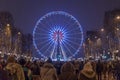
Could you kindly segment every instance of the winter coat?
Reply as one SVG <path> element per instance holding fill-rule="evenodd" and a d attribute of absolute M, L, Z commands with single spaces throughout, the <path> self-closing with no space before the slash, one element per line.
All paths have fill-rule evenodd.
<path fill-rule="evenodd" d="M 6 67 L 7 70 L 9 71 L 12 78 L 12 80 L 25 80 L 24 73 L 21 65 L 20 65 L 16 63 L 8 63 Z"/>
<path fill-rule="evenodd" d="M 103 64 L 100 62 L 99 61 L 96 65 L 96 71 L 97 73 L 101 73 L 103 70 Z"/>
<path fill-rule="evenodd" d="M 77 80 L 77 75 L 76 75 L 72 72 L 62 72 L 59 76 L 59 80 Z"/>
<path fill-rule="evenodd" d="M 82 70 L 79 75 L 78 80 L 97 80 L 96 77 L 96 75 L 94 71 L 84 71 Z"/>
<path fill-rule="evenodd" d="M 56 70 L 53 65 L 49 63 L 45 63 L 43 66 L 42 68 L 41 66 L 40 74 L 41 76 L 41 80 L 58 80 Z"/>
<path fill-rule="evenodd" d="M 90 62 L 88 62 L 84 65 L 83 70 L 80 71 L 78 78 L 78 80 L 96 80 L 96 75 L 95 71 L 94 71 L 92 66 Z"/>
<path fill-rule="evenodd" d="M 0 70 L 0 80 L 10 80 L 7 74 L 7 72 L 1 69 Z"/>
<path fill-rule="evenodd" d="M 77 76 L 75 74 L 75 69 L 72 63 L 68 62 L 67 62 L 63 64 L 61 68 L 61 74 L 59 76 L 59 80 L 77 80 Z"/>

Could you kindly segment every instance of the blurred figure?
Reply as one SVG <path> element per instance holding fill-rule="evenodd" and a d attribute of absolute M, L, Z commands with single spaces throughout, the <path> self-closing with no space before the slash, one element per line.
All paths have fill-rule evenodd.
<path fill-rule="evenodd" d="M 118 61 L 116 65 L 116 73 L 117 75 L 116 74 L 117 80 L 120 80 L 120 61 Z"/>
<path fill-rule="evenodd" d="M 41 66 L 40 76 L 41 74 L 41 80 L 58 80 L 56 69 L 54 67 L 51 63 L 46 62 L 43 66 L 42 68 Z"/>
<path fill-rule="evenodd" d="M 24 72 L 25 80 L 32 80 L 32 75 L 31 71 L 27 66 L 26 68 L 26 64 L 25 66 L 26 62 L 25 59 L 21 58 L 19 61 L 19 64 L 22 65 L 23 70 Z"/>
<path fill-rule="evenodd" d="M 75 74 L 75 70 L 73 64 L 69 63 L 71 62 L 67 62 L 63 64 L 61 68 L 61 74 L 59 76 L 59 80 L 77 80 L 77 75 Z"/>
<path fill-rule="evenodd" d="M 80 64 L 79 70 L 81 71 L 83 69 L 84 65 L 84 61 L 81 61 Z"/>
<path fill-rule="evenodd" d="M 96 74 L 92 67 L 91 63 L 89 62 L 88 62 L 84 65 L 83 70 L 80 71 L 78 78 L 78 80 L 98 80 L 96 78 Z"/>
<path fill-rule="evenodd" d="M 107 62 L 104 61 L 103 64 L 103 76 L 105 80 L 106 80 L 107 76 L 108 67 L 107 66 Z"/>
<path fill-rule="evenodd" d="M 33 65 L 31 67 L 32 72 L 33 76 L 33 80 L 39 80 L 40 78 L 40 68 L 38 63 L 36 62 L 38 61 L 34 61 Z"/>
<path fill-rule="evenodd" d="M 80 74 L 79 73 L 80 67 L 80 62 L 77 60 L 74 61 L 74 66 L 76 75 Z"/>
<path fill-rule="evenodd" d="M 7 72 L 6 71 L 2 69 L 2 65 L 0 63 L 0 80 L 10 80 L 8 77 Z"/>
<path fill-rule="evenodd" d="M 96 72 L 98 76 L 98 80 L 102 80 L 102 76 L 103 66 L 101 61 L 99 59 L 96 65 Z"/>
<path fill-rule="evenodd" d="M 114 67 L 112 61 L 109 61 L 108 64 L 108 80 L 112 78 L 113 78 L 113 71 Z"/>
<path fill-rule="evenodd" d="M 11 79 L 12 80 L 25 80 L 24 73 L 23 69 L 22 69 L 21 65 L 20 65 L 16 63 L 15 62 L 15 58 L 13 56 L 9 56 L 11 57 L 8 57 L 6 69 L 9 73 L 9 75 Z"/>

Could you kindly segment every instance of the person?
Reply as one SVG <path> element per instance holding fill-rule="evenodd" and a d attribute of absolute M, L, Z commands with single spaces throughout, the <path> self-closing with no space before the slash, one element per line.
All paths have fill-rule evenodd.
<path fill-rule="evenodd" d="M 116 73 L 117 75 L 116 74 L 117 80 L 120 80 L 120 61 L 117 61 L 116 68 Z"/>
<path fill-rule="evenodd" d="M 12 80 L 25 80 L 24 73 L 22 67 L 22 66 L 15 62 L 15 60 L 14 56 L 9 56 L 7 62 L 6 70 L 9 72 L 9 75 Z"/>
<path fill-rule="evenodd" d="M 25 63 L 26 65 L 26 60 L 22 58 L 19 60 L 19 63 L 22 67 L 24 72 L 25 78 L 25 80 L 32 80 L 32 75 L 31 70 L 27 67 L 26 67 Z"/>
<path fill-rule="evenodd" d="M 78 75 L 80 70 L 80 62 L 77 60 L 74 61 L 74 66 L 76 75 Z"/>
<path fill-rule="evenodd" d="M 32 76 L 33 74 L 32 78 L 33 76 L 33 80 L 39 80 L 40 78 L 40 68 L 37 61 L 35 60 L 32 66 L 31 65 Z"/>
<path fill-rule="evenodd" d="M 7 72 L 4 70 L 3 69 L 1 63 L 0 65 L 0 80 L 10 80 L 8 77 Z"/>
<path fill-rule="evenodd" d="M 59 76 L 59 80 L 77 80 L 77 74 L 76 76 L 74 66 L 71 62 L 67 62 L 63 64 L 61 68 L 61 74 Z"/>
<path fill-rule="evenodd" d="M 103 66 L 102 62 L 99 60 L 98 61 L 96 65 L 96 72 L 98 76 L 98 80 L 102 80 L 102 78 Z"/>
<path fill-rule="evenodd" d="M 96 78 L 96 74 L 92 67 L 91 63 L 89 62 L 88 62 L 84 65 L 83 69 L 79 72 L 78 80 L 98 80 Z"/>
<path fill-rule="evenodd" d="M 107 78 L 106 74 L 107 76 L 108 67 L 107 66 L 107 62 L 104 61 L 103 64 L 103 76 L 105 80 Z"/>
<path fill-rule="evenodd" d="M 58 80 L 57 73 L 55 67 L 50 63 L 46 62 L 41 68 L 40 70 L 41 80 Z"/>

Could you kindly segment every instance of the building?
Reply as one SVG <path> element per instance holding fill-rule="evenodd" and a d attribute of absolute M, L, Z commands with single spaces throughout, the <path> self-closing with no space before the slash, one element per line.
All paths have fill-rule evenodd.
<path fill-rule="evenodd" d="M 111 32 L 115 33 L 115 28 L 117 31 L 120 27 L 120 9 L 118 10 L 117 8 L 116 10 L 110 11 L 105 12 L 104 21 L 104 27 L 107 32 L 107 33 Z"/>
<path fill-rule="evenodd" d="M 87 38 L 86 36 L 85 43 L 85 48 L 84 46 L 85 52 L 85 56 L 87 59 L 92 58 L 94 59 L 98 57 L 99 56 L 100 56 L 101 42 L 101 40 L 100 35 L 98 31 L 87 31 L 86 34 Z"/>
<path fill-rule="evenodd" d="M 14 21 L 12 16 L 11 13 L 7 12 L 3 11 L 5 12 L 0 12 L 0 31 L 1 29 L 0 34 L 0 42 L 1 40 L 0 44 L 1 42 L 0 46 L 0 50 L 2 50 L 2 52 L 7 53 L 11 51 L 12 43 L 12 35 L 11 30 L 12 32 L 12 26 L 14 26 Z"/>
<path fill-rule="evenodd" d="M 30 55 L 28 54 L 32 54 L 32 44 L 33 46 L 32 41 L 32 35 L 30 34 L 23 34 L 21 30 L 16 27 L 15 28 L 14 21 L 12 14 L 6 11 L 3 12 L 0 12 L 0 52 L 5 53 L 19 54 L 21 55 L 26 54 Z"/>
<path fill-rule="evenodd" d="M 120 50 L 120 9 L 116 9 L 114 10 L 105 12 L 104 21 L 104 27 L 106 35 L 106 39 L 107 43 L 106 42 L 107 48 L 107 49 L 110 53 L 111 52 L 113 58 L 117 57 L 116 56 L 116 54 L 117 56 Z"/>
<path fill-rule="evenodd" d="M 3 27 L 7 25 L 8 24 L 12 26 L 14 26 L 14 20 L 12 15 L 11 14 L 11 13 L 4 11 L 5 12 L 0 12 L 0 22 L 2 27 L 3 25 Z"/>

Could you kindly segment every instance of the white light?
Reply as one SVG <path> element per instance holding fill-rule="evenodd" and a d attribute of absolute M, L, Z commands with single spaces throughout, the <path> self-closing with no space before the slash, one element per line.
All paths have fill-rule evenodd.
<path fill-rule="evenodd" d="M 103 32 L 104 30 L 102 27 L 101 31 Z"/>
<path fill-rule="evenodd" d="M 114 51 L 117 53 L 120 51 L 118 50 Z"/>
<path fill-rule="evenodd" d="M 10 53 L 7 54 L 10 55 Z"/>
<path fill-rule="evenodd" d="M 119 28 L 115 29 L 118 31 L 119 31 Z"/>
<path fill-rule="evenodd" d="M 116 19 L 120 19 L 120 16 L 117 16 Z"/>
<path fill-rule="evenodd" d="M 10 24 L 7 24 L 7 26 L 10 26 Z"/>

